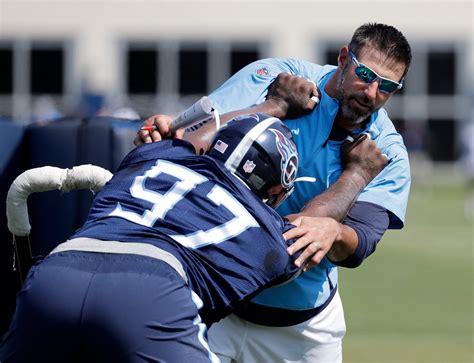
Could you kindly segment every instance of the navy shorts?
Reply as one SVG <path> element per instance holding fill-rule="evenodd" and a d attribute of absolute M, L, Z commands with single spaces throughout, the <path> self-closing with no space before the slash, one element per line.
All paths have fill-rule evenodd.
<path fill-rule="evenodd" d="M 62 252 L 50 256 L 35 265 L 31 270 L 21 292 L 17 295 L 17 307 L 8 332 L 0 347 L 0 362 L 208 362 L 216 359 L 207 346 L 205 326 L 200 321 L 195 297 L 180 275 L 165 262 L 145 256 L 80 252 Z"/>

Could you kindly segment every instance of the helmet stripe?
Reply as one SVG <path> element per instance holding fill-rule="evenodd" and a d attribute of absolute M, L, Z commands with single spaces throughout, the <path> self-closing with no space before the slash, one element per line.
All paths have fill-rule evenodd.
<path fill-rule="evenodd" d="M 248 132 L 246 134 L 228 158 L 225 164 L 226 168 L 233 172 L 235 172 L 241 161 L 252 145 L 253 142 L 271 125 L 276 121 L 280 120 L 274 117 L 270 117 L 260 122 L 256 125 Z"/>

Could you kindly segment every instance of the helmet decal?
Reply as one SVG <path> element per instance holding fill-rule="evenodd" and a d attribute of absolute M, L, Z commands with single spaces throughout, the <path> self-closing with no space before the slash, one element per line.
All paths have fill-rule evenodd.
<path fill-rule="evenodd" d="M 253 142 L 267 129 L 276 121 L 281 122 L 278 118 L 270 117 L 259 122 L 259 118 L 258 114 L 250 114 L 244 119 L 255 119 L 255 124 L 245 135 L 229 157 L 226 159 L 225 165 L 229 170 L 234 171 L 237 169 L 240 163 L 245 155 L 252 146 Z M 234 120 L 241 120 L 241 118 L 237 118 Z"/>
<path fill-rule="evenodd" d="M 281 174 L 281 183 L 283 187 L 288 188 L 292 187 L 296 178 L 298 167 L 299 160 L 298 159 L 298 155 L 295 144 L 286 137 L 277 129 L 269 128 L 269 132 L 270 131 L 275 134 L 276 138 L 276 145 L 279 152 L 281 156 L 281 163 L 280 165 L 282 173 Z"/>
<path fill-rule="evenodd" d="M 214 149 L 218 151 L 223 154 L 224 154 L 227 148 L 228 148 L 228 144 L 224 142 L 221 140 L 217 140 L 213 148 Z"/>
<path fill-rule="evenodd" d="M 282 201 L 281 196 L 289 194 L 293 188 L 297 175 L 299 162 L 297 148 L 290 130 L 280 119 L 264 113 L 256 113 L 239 116 L 231 120 L 217 131 L 208 151 L 208 155 L 224 163 L 226 169 L 237 176 L 253 190 L 259 198 L 268 200 L 270 193 L 278 192 L 280 202 Z M 282 185 L 283 189 L 272 187 Z"/>
<path fill-rule="evenodd" d="M 252 160 L 247 160 L 243 166 L 243 170 L 247 173 L 250 173 L 255 169 L 256 165 Z"/>

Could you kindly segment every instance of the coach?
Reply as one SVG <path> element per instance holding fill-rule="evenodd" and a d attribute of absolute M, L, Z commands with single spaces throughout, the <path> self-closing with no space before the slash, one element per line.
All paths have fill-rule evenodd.
<path fill-rule="evenodd" d="M 370 23 L 361 26 L 356 30 L 349 44 L 341 48 L 337 66 L 319 65 L 297 59 L 266 59 L 252 63 L 237 73 L 210 95 L 215 108 L 221 113 L 245 108 L 268 113 L 284 119 L 294 135 L 300 156 L 301 163 L 298 176 L 316 177 L 316 183 L 302 183 L 277 211 L 302 228 L 286 234 L 285 238 L 298 237 L 295 233 L 310 227 L 301 222 L 301 215 L 335 218 L 341 222 L 342 238 L 332 244 L 318 240 L 295 243 L 289 250 L 291 255 L 299 249 L 305 249 L 295 263 L 306 266 L 307 272 L 288 284 L 265 290 L 233 315 L 212 326 L 209 335 L 211 349 L 225 362 L 342 362 L 342 340 L 346 330 L 342 305 L 338 292 L 338 266 L 353 268 L 361 264 L 375 249 L 387 228 L 398 229 L 403 228 L 410 184 L 410 171 L 406 148 L 383 107 L 395 92 L 401 89 L 411 61 L 411 49 L 405 37 L 394 27 L 382 24 Z M 291 112 L 298 103 L 308 110 L 315 106 L 311 102 L 312 98 L 319 105 L 303 116 Z M 324 233 L 325 219 L 320 217 L 317 229 Z M 142 135 L 145 143 L 155 139 L 154 132 L 149 137 Z M 357 141 L 348 144 L 347 139 Z"/>

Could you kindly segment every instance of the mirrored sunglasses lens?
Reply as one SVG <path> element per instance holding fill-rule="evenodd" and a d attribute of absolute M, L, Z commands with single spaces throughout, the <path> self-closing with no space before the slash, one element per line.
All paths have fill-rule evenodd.
<path fill-rule="evenodd" d="M 367 67 L 362 65 L 360 65 L 356 68 L 355 72 L 358 77 L 365 82 L 370 83 L 372 83 L 377 77 L 377 75 L 371 70 Z"/>
<path fill-rule="evenodd" d="M 395 91 L 399 88 L 398 84 L 392 81 L 386 80 L 381 80 L 379 87 L 380 91 L 386 92 L 387 93 L 391 93 Z"/>

